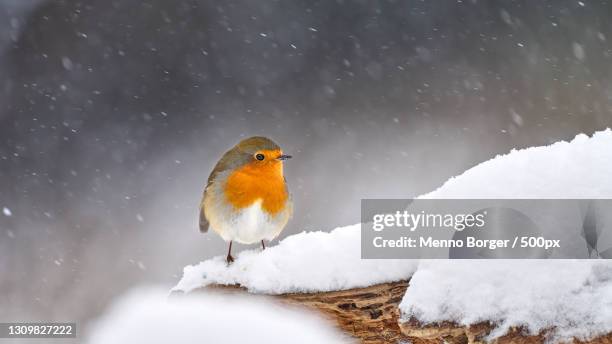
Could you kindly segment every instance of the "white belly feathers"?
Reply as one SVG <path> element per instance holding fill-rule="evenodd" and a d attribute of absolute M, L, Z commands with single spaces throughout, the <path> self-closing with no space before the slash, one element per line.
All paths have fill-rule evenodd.
<path fill-rule="evenodd" d="M 245 244 L 250 244 L 257 243 L 262 240 L 271 240 L 278 236 L 282 230 L 286 222 L 281 219 L 284 216 L 277 216 L 271 217 L 261 209 L 261 200 L 258 200 L 250 206 L 235 212 L 224 221 L 220 221 L 219 226 L 222 227 L 218 232 L 226 241 L 233 240 Z"/>

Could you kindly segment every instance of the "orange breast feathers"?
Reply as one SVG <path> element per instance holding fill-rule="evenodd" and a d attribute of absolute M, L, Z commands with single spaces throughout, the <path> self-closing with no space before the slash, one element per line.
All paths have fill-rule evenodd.
<path fill-rule="evenodd" d="M 262 202 L 262 209 L 268 213 L 274 215 L 283 210 L 287 203 L 288 195 L 283 174 L 283 162 L 273 158 L 281 154 L 265 154 L 267 158 L 263 161 L 254 161 L 245 165 L 231 173 L 228 177 L 224 190 L 226 198 L 236 209 L 241 209 L 249 206 L 261 198 Z"/>

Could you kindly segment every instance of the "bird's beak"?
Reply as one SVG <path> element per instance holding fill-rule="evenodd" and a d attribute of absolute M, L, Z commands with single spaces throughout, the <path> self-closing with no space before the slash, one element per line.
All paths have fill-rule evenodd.
<path fill-rule="evenodd" d="M 283 155 L 285 154 L 281 155 L 276 159 L 283 161 L 281 160 L 287 160 L 293 157 L 290 155 Z"/>

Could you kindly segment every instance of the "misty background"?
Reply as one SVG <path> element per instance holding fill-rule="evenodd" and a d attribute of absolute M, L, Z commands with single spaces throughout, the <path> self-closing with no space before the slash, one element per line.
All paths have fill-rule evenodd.
<path fill-rule="evenodd" d="M 328 230 L 360 221 L 360 198 L 409 198 L 430 191 L 471 166 L 515 148 L 546 144 L 612 126 L 612 4 L 606 1 L 312 1 L 0 0 L 0 321 L 87 321 L 100 314 L 113 298 L 138 283 L 160 283 L 171 286 L 181 277 L 183 266 L 226 253 L 226 244 L 213 233 L 200 234 L 197 227 L 198 205 L 207 176 L 219 157 L 239 140 L 252 135 L 268 135 L 294 158 L 286 163 L 286 176 L 295 201 L 295 215 L 280 238 L 305 230 Z"/>

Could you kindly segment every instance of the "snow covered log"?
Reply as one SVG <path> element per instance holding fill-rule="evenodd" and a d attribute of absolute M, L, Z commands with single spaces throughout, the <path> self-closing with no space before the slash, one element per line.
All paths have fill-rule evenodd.
<path fill-rule="evenodd" d="M 187 293 L 196 289 L 216 288 L 241 290 L 253 294 L 273 295 L 286 302 L 314 308 L 334 320 L 344 331 L 366 343 L 382 343 L 408 340 L 413 343 L 476 343 L 483 342 L 506 343 L 580 342 L 585 343 L 612 343 L 612 263 L 608 260 L 473 260 L 465 261 L 365 260 L 360 258 L 360 226 L 355 225 L 324 232 L 302 233 L 285 238 L 279 244 L 264 251 L 252 250 L 241 252 L 235 263 L 228 267 L 221 256 L 185 268 L 183 277 L 173 290 Z M 579 135 L 573 141 L 515 151 L 483 163 L 450 180 L 437 190 L 421 198 L 567 198 L 612 198 L 612 131 L 607 130 L 590 137 Z"/>
<path fill-rule="evenodd" d="M 399 329 L 399 304 L 407 288 L 407 281 L 416 269 L 417 261 L 397 260 L 360 260 L 360 225 L 354 225 L 336 229 L 331 232 L 310 232 L 297 234 L 286 238 L 277 245 L 262 251 L 257 249 L 241 252 L 234 263 L 228 266 L 221 256 L 185 268 L 183 277 L 174 289 L 174 293 L 188 293 L 194 291 L 212 291 L 237 292 L 252 295 L 271 295 L 282 302 L 314 309 L 333 322 L 347 334 L 358 339 L 363 343 L 394 343 L 404 338 Z"/>
<path fill-rule="evenodd" d="M 434 329 L 440 324 L 455 333 L 466 332 L 475 342 L 486 334 L 486 340 L 491 341 L 517 336 L 532 342 L 541 342 L 544 337 L 552 342 L 580 340 L 596 343 L 610 343 L 612 339 L 612 261 L 603 259 L 579 260 L 509 260 L 421 261 L 400 306 L 404 332 L 412 334 L 421 333 L 418 328 Z M 580 135 L 570 142 L 558 142 L 549 146 L 516 150 L 483 163 L 448 181 L 441 188 L 421 198 L 481 198 L 511 198 L 612 199 L 612 131 L 608 129 L 592 136 Z"/>
<path fill-rule="evenodd" d="M 521 327 L 511 327 L 508 332 L 492 341 L 487 340 L 487 336 L 495 329 L 494 325 L 487 322 L 464 326 L 451 322 L 431 323 L 425 324 L 414 318 L 407 321 L 400 321 L 400 314 L 398 306 L 408 287 L 408 281 L 393 282 L 378 284 L 374 286 L 337 291 L 309 293 L 290 293 L 271 296 L 286 304 L 306 307 L 315 310 L 347 334 L 357 339 L 361 344 L 393 343 L 434 344 L 442 343 L 481 344 L 487 343 L 504 344 L 508 343 L 543 344 L 547 341 L 546 330 L 538 334 L 530 334 Z M 211 285 L 192 290 L 192 292 L 208 291 L 249 295 L 246 289 L 237 285 Z M 612 344 L 612 333 L 586 341 L 574 340 L 574 343 L 595 344 Z"/>

